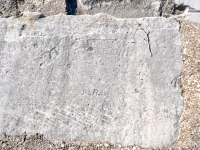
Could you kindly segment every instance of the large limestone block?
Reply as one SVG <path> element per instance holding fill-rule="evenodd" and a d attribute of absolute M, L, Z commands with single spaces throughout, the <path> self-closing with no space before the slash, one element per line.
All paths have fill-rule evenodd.
<path fill-rule="evenodd" d="M 183 106 L 183 102 L 177 82 L 178 77 L 181 75 L 182 66 L 181 51 L 181 44 L 179 32 L 179 24 L 173 20 L 164 18 L 117 19 L 113 17 L 102 14 L 91 16 L 68 16 L 61 14 L 41 19 L 32 19 L 24 20 L 25 16 L 20 19 L 0 19 L 0 103 L 0 133 L 6 132 L 8 134 L 18 134 L 26 131 L 29 134 L 37 132 L 44 134 L 49 140 L 77 140 L 100 141 L 107 141 L 124 145 L 130 145 L 135 144 L 147 147 L 157 147 L 170 146 L 177 139 L 178 133 L 179 121 Z"/>

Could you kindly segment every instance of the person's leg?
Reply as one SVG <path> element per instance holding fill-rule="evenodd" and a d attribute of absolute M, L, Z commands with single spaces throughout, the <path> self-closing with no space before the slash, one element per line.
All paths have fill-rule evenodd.
<path fill-rule="evenodd" d="M 76 15 L 76 7 L 73 7 L 72 10 L 72 15 Z"/>
<path fill-rule="evenodd" d="M 67 7 L 68 16 L 69 15 L 76 15 L 77 1 L 75 0 L 68 0 Z"/>

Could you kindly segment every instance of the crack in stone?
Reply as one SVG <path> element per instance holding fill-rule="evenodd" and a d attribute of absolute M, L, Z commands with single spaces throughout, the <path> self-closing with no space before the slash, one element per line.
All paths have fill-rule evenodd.
<path fill-rule="evenodd" d="M 139 27 L 143 30 L 147 36 L 148 46 L 151 56 L 152 58 L 153 56 L 153 54 L 151 49 L 150 40 L 150 36 L 149 38 L 150 31 L 146 32 L 148 31 L 145 31 L 145 29 L 140 25 L 142 24 L 140 24 L 136 21 Z"/>

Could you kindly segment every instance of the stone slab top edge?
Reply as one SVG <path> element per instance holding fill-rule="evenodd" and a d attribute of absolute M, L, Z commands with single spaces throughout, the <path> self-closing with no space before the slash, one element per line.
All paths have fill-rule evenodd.
<path fill-rule="evenodd" d="M 125 20 L 129 22 L 135 21 L 138 25 L 144 25 L 146 28 L 148 25 L 148 29 L 164 29 L 168 28 L 177 30 L 178 29 L 179 31 L 179 24 L 174 18 L 156 17 L 152 17 L 134 18 L 118 18 L 105 13 L 100 13 L 93 15 L 80 15 L 74 16 L 66 15 L 62 13 L 56 15 L 50 16 L 45 16 L 41 13 L 37 12 L 24 12 L 22 16 L 18 18 L 14 17 L 6 18 L 0 18 L 0 22 L 2 20 L 11 20 L 16 19 L 21 22 L 30 23 L 31 23 L 48 19 L 52 21 L 57 19 L 59 20 L 73 18 L 78 18 L 81 20 L 87 19 L 92 18 L 90 19 L 98 18 L 97 20 L 100 22 L 108 23 L 115 22 L 125 21 Z M 160 22 L 164 22 L 162 21 L 166 22 L 161 24 L 160 26 Z"/>

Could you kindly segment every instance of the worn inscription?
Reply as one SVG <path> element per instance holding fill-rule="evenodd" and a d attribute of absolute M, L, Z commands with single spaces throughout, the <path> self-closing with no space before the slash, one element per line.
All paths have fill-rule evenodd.
<path fill-rule="evenodd" d="M 181 50 L 180 52 L 181 45 L 179 33 L 179 27 L 177 22 L 163 18 L 149 18 L 137 19 L 145 30 L 148 27 L 150 34 L 148 41 L 144 41 L 147 37 L 138 25 L 135 19 L 117 19 L 106 15 L 100 14 L 93 16 L 80 16 L 74 17 L 61 14 L 56 16 L 47 17 L 23 26 L 20 19 L 13 20 L 11 18 L 0 24 L 0 112 L 0 133 L 5 132 L 9 134 L 24 133 L 22 132 L 33 133 L 38 132 L 44 134 L 47 139 L 54 140 L 75 140 L 98 141 L 107 141 L 124 145 L 139 145 L 145 147 L 166 147 L 172 144 L 176 141 L 178 134 L 178 126 L 183 104 L 178 87 L 172 85 L 172 81 L 182 72 Z M 149 50 L 149 45 L 152 52 L 153 57 L 151 57 Z M 7 30 L 5 25 L 8 25 Z"/>
<path fill-rule="evenodd" d="M 109 94 L 108 91 L 95 89 L 83 89 L 82 94 L 83 95 L 92 95 L 97 96 L 104 95 L 108 95 Z"/>

